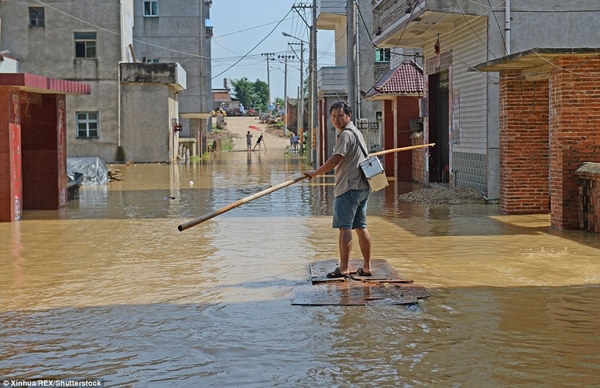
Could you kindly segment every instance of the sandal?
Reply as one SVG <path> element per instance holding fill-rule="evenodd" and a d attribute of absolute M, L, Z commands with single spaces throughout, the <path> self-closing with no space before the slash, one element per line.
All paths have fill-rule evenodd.
<path fill-rule="evenodd" d="M 358 276 L 364 276 L 368 277 L 372 276 L 372 272 L 367 272 L 362 269 L 363 268 L 358 268 L 356 272 Z"/>
<path fill-rule="evenodd" d="M 346 274 L 342 274 L 339 269 L 339 267 L 338 267 L 332 272 L 330 272 L 326 274 L 326 277 L 329 278 L 346 278 L 350 275 Z"/>

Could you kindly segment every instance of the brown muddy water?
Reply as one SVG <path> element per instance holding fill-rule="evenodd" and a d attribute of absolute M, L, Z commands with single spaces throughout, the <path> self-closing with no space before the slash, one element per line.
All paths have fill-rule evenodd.
<path fill-rule="evenodd" d="M 295 293 L 309 288 L 309 263 L 337 257 L 337 232 L 331 228 L 332 177 L 295 184 L 179 233 L 177 225 L 297 176 L 303 167 L 296 159 L 286 159 L 280 151 L 223 153 L 204 165 L 119 165 L 125 180 L 102 187 L 83 187 L 79 199 L 60 212 L 26 211 L 21 222 L 0 224 L 0 379 L 41 378 L 101 378 L 111 387 L 600 387 L 600 237 L 583 231 L 558 231 L 549 226 L 549 216 L 501 216 L 497 205 L 424 205 L 396 201 L 396 196 L 412 188 L 395 183 L 370 198 L 369 226 L 374 242 L 374 257 L 387 259 L 401 275 L 427 287 L 432 297 L 412 306 L 321 307 L 291 306 Z M 360 257 L 356 246 L 352 258 Z"/>

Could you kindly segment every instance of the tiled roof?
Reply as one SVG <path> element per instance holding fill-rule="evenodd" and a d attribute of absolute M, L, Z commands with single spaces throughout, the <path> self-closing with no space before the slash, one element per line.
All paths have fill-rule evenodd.
<path fill-rule="evenodd" d="M 403 63 L 398 67 L 387 72 L 363 97 L 368 98 L 383 95 L 415 95 L 413 94 L 422 95 L 423 91 L 423 70 L 419 65 L 412 61 Z"/>

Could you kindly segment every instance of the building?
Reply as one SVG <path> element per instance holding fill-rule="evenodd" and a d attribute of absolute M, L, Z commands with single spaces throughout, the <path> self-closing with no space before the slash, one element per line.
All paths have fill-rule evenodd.
<path fill-rule="evenodd" d="M 91 95 L 66 96 L 66 103 L 69 108 L 66 116 L 68 157 L 96 156 L 108 162 L 116 161 L 119 147 L 118 118 L 119 112 L 118 99 L 119 85 L 118 81 L 119 63 L 132 61 L 130 49 L 133 39 L 133 0 L 89 1 L 67 2 L 51 1 L 44 5 L 36 1 L 25 0 L 18 2 L 0 2 L 0 16 L 2 20 L 2 45 L 20 60 L 21 71 L 51 77 L 83 82 L 91 85 Z"/>
<path fill-rule="evenodd" d="M 415 61 L 409 61 L 401 64 L 395 68 L 388 70 L 363 97 L 367 100 L 378 100 L 382 102 L 382 115 L 380 121 L 383 134 L 383 148 L 390 149 L 416 145 L 415 138 L 421 139 L 422 129 L 419 106 L 423 93 L 423 70 Z M 419 181 L 423 175 L 423 171 L 419 168 L 423 164 L 418 162 L 413 166 L 413 155 L 409 152 L 396 152 L 384 156 L 384 164 L 386 175 L 400 181 Z"/>
<path fill-rule="evenodd" d="M 370 42 L 372 15 L 371 0 L 359 0 L 355 2 L 350 2 L 335 0 L 317 0 L 317 17 L 316 25 L 318 30 L 327 30 L 334 31 L 335 39 L 335 66 L 321 66 L 316 74 L 318 106 L 317 113 L 317 126 L 313 144 L 317 149 L 317 161 L 323 162 L 331 155 L 333 146 L 335 142 L 335 130 L 329 121 L 329 108 L 335 101 L 348 99 L 349 95 L 348 58 L 349 41 L 353 46 L 351 53 L 356 50 L 356 70 L 353 75 L 355 80 L 356 96 L 360 96 L 360 91 L 367 91 L 373 86 L 376 72 L 375 60 L 377 52 Z M 364 120 L 377 121 L 377 115 L 381 113 L 381 103 L 377 101 L 368 101 L 358 97 L 353 105 L 354 121 Z M 346 7 L 348 3 L 356 3 L 353 22 L 348 23 Z M 384 62 L 383 69 L 377 68 L 379 73 L 389 70 L 389 60 Z M 349 25 L 352 31 L 356 31 L 356 39 L 348 39 Z"/>
<path fill-rule="evenodd" d="M 213 34 L 213 27 L 209 17 L 212 0 L 134 0 L 134 6 L 133 45 L 138 60 L 147 63 L 180 63 L 187 73 L 187 88 L 178 93 L 178 98 L 180 117 L 175 117 L 181 129 L 180 136 L 197 140 L 198 153 L 203 154 L 206 150 L 206 134 L 211 128 L 211 112 L 213 105 L 211 59 L 211 41 Z"/>
<path fill-rule="evenodd" d="M 20 72 L 18 61 L 0 56 L 0 139 L 0 222 L 10 222 L 20 220 L 24 210 L 53 210 L 66 207 L 68 200 L 66 137 L 66 96 L 70 94 L 90 94 L 90 85 L 81 83 Z"/>
<path fill-rule="evenodd" d="M 373 0 L 373 39 L 376 46 L 390 48 L 401 47 L 422 49 L 424 57 L 424 109 L 421 109 L 426 143 L 437 143 L 425 156 L 424 182 L 443 182 L 445 168 L 449 170 L 450 184 L 474 186 L 490 200 L 498 200 L 507 192 L 501 186 L 501 145 L 499 76 L 497 72 L 490 73 L 475 69 L 477 65 L 536 48 L 598 47 L 600 32 L 595 26 L 600 20 L 597 0 L 585 0 L 574 2 L 551 0 L 541 2 L 522 0 L 496 3 L 476 2 L 464 0 Z M 528 100 L 528 104 L 535 104 L 534 100 Z"/>
<path fill-rule="evenodd" d="M 594 165 L 600 167 L 600 138 L 598 131 L 600 116 L 596 108 L 600 106 L 600 48 L 574 48 L 562 49 L 534 48 L 475 66 L 479 71 L 500 72 L 500 184 L 501 192 L 500 205 L 503 212 L 509 214 L 551 213 L 551 225 L 561 229 L 571 229 L 580 228 L 600 233 L 599 192 L 598 183 L 600 179 L 599 168 L 588 168 Z"/>
<path fill-rule="evenodd" d="M 120 162 L 136 158 L 141 162 L 172 162 L 179 158 L 180 132 L 193 137 L 194 147 L 201 147 L 210 118 L 210 46 L 207 42 L 212 34 L 208 12 L 211 1 L 198 1 L 118 0 L 97 1 L 93 0 L 40 2 L 32 0 L 15 2 L 0 1 L 0 16 L 2 20 L 2 46 L 20 60 L 22 71 L 57 78 L 88 83 L 91 87 L 91 95 L 67 96 L 67 144 L 69 157 L 96 156 L 108 162 Z M 145 58 L 147 66 L 126 84 L 121 82 L 123 64 L 139 62 Z M 137 94 L 135 105 L 123 106 L 129 99 L 123 97 L 125 92 L 130 96 Z M 159 120 L 142 120 L 158 112 L 169 112 Z M 195 59 L 185 61 L 183 66 L 162 66 L 176 63 L 191 56 Z M 161 97 L 158 102 L 154 93 L 158 87 Z M 144 142 L 154 144 L 143 152 Z M 181 47 L 181 41 L 185 41 L 187 46 Z M 139 93 L 150 93 L 146 98 Z"/>

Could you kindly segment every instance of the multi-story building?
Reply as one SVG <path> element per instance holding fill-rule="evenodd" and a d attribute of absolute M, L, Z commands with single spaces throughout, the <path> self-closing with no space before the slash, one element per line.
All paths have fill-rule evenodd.
<path fill-rule="evenodd" d="M 180 63 L 187 73 L 187 88 L 178 94 L 179 110 L 180 116 L 177 120 L 181 126 L 181 136 L 188 136 L 192 138 L 200 138 L 198 145 L 200 154 L 206 150 L 205 134 L 211 127 L 211 111 L 213 107 L 211 60 L 211 41 L 213 29 L 210 19 L 210 10 L 213 0 L 134 0 L 134 12 L 135 16 L 133 30 L 134 40 L 133 45 L 138 61 L 152 63 Z"/>
<path fill-rule="evenodd" d="M 200 139 L 208 123 L 212 96 L 210 90 L 210 37 L 212 30 L 208 16 L 211 1 L 127 0 L 50 0 L 43 2 L 25 0 L 17 2 L 0 1 L 0 17 L 2 21 L 2 46 L 19 59 L 21 71 L 62 79 L 84 82 L 91 85 L 91 95 L 67 96 L 67 144 L 69 157 L 96 156 L 108 162 L 123 161 L 131 159 L 142 162 L 171 162 L 177 159 L 180 131 L 185 123 L 185 132 Z M 144 56 L 149 63 L 129 65 L 134 62 L 141 62 Z M 182 121 L 180 111 L 189 118 Z"/>
<path fill-rule="evenodd" d="M 92 94 L 88 96 L 67 96 L 67 141 L 69 157 L 96 156 L 107 161 L 116 161 L 117 151 L 118 83 L 119 63 L 129 61 L 131 57 L 128 47 L 132 44 L 133 1 L 65 1 L 55 0 L 44 3 L 26 0 L 17 2 L 0 1 L 0 16 L 2 20 L 2 45 L 20 60 L 20 71 L 52 77 L 84 82 L 91 85 Z"/>
<path fill-rule="evenodd" d="M 353 43 L 355 52 L 355 73 L 353 77 L 356 81 L 355 86 L 356 100 L 353 104 L 354 114 L 353 121 L 366 120 L 375 121 L 381 105 L 379 101 L 366 101 L 360 97 L 360 91 L 367 91 L 373 86 L 376 72 L 375 60 L 377 52 L 371 41 L 372 17 L 371 0 L 357 0 L 354 11 L 355 19 L 348 24 L 347 11 L 347 2 L 336 0 L 317 0 L 317 29 L 334 31 L 335 45 L 334 51 L 335 61 L 335 66 L 321 66 L 317 73 L 318 115 L 317 141 L 318 145 L 317 158 L 321 162 L 325 160 L 331 155 L 332 147 L 335 142 L 335 132 L 329 120 L 329 108 L 335 101 L 348 99 L 349 95 L 348 58 L 348 30 L 355 31 L 356 38 Z M 385 64 L 383 69 L 378 68 L 377 74 L 383 74 L 389 67 L 389 56 L 378 62 Z"/>
<path fill-rule="evenodd" d="M 437 143 L 426 156 L 423 182 L 442 182 L 445 170 L 450 170 L 450 184 L 471 186 L 478 189 L 490 200 L 500 198 L 500 178 L 501 164 L 500 145 L 499 78 L 498 73 L 484 73 L 473 68 L 477 65 L 512 54 L 538 48 L 598 47 L 600 30 L 594 27 L 600 20 L 597 0 L 584 0 L 576 2 L 516 0 L 492 3 L 463 0 L 377 0 L 373 2 L 373 41 L 379 47 L 405 47 L 422 49 L 424 57 L 424 100 L 421 108 L 426 143 Z"/>

